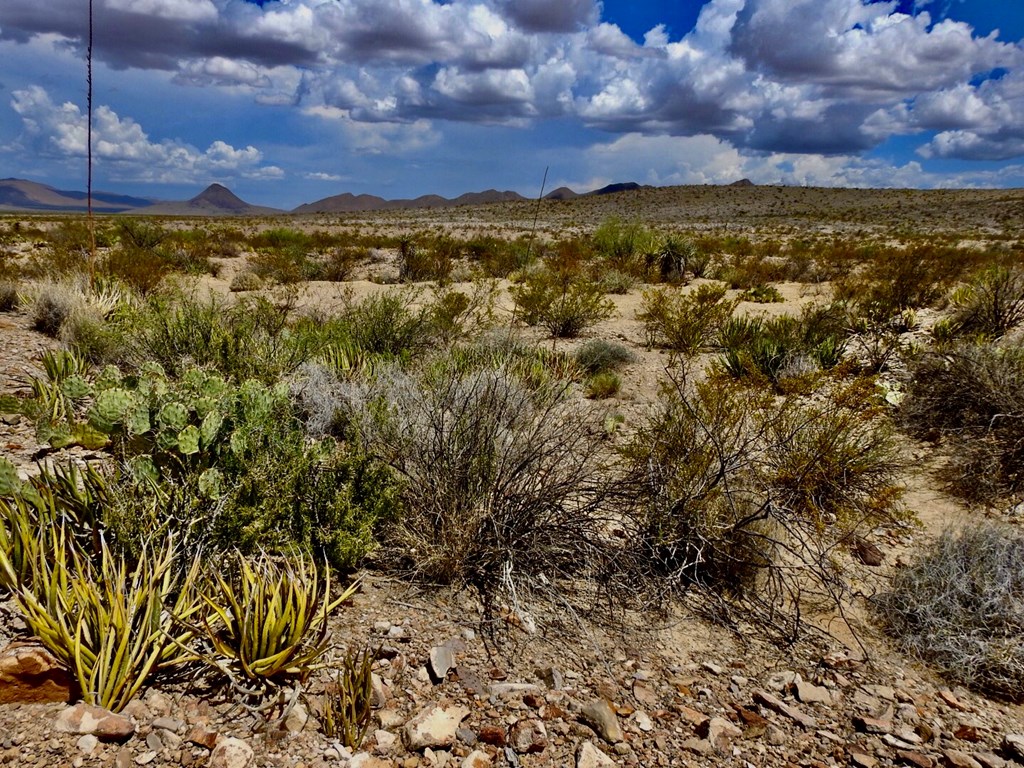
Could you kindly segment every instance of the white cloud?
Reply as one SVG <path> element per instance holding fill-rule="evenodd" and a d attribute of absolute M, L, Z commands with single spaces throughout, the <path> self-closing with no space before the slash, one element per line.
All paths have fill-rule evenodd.
<path fill-rule="evenodd" d="M 173 183 L 207 180 L 212 174 L 222 178 L 235 175 L 251 178 L 280 179 L 285 172 L 279 167 L 262 165 L 263 154 L 253 146 L 237 148 L 217 139 L 204 152 L 189 144 L 174 140 L 152 141 L 139 123 L 128 117 L 122 117 L 107 106 L 99 105 L 94 111 L 93 138 L 93 157 L 98 166 L 108 166 L 112 179 Z M 87 152 L 87 127 L 85 117 L 78 106 L 69 102 L 59 105 L 54 104 L 45 90 L 37 85 L 12 92 L 11 106 L 22 119 L 27 139 L 43 154 L 58 158 L 82 158 Z"/>

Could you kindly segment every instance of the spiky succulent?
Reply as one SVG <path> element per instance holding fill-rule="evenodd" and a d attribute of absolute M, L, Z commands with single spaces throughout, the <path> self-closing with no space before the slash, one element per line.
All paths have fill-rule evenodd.
<path fill-rule="evenodd" d="M 119 423 L 123 421 L 129 410 L 138 405 L 138 401 L 132 392 L 122 388 L 116 387 L 101 392 L 97 395 L 90 413 L 90 422 L 100 430 L 109 431 Z"/>
<path fill-rule="evenodd" d="M 21 488 L 23 484 L 14 465 L 7 458 L 0 457 L 0 497 L 5 497 L 9 498 L 15 496 Z"/>
<path fill-rule="evenodd" d="M 180 431 L 185 428 L 188 422 L 189 410 L 184 404 L 176 401 L 172 401 L 165 404 L 160 410 L 158 416 L 158 421 L 163 428 L 175 431 Z"/>
<path fill-rule="evenodd" d="M 179 432 L 177 439 L 177 447 L 181 454 L 188 456 L 198 453 L 200 448 L 200 431 L 195 425 L 189 425 Z"/>
<path fill-rule="evenodd" d="M 62 381 L 61 388 L 65 396 L 72 400 L 81 400 L 92 394 L 93 388 L 85 377 L 80 374 L 73 374 Z"/>

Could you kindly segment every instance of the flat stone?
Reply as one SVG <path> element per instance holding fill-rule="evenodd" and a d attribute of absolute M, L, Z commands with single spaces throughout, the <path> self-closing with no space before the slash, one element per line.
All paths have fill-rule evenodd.
<path fill-rule="evenodd" d="M 632 718 L 638 729 L 642 732 L 647 733 L 653 730 L 654 726 L 652 719 L 644 712 L 639 710 L 633 713 Z"/>
<path fill-rule="evenodd" d="M 503 747 L 507 744 L 507 733 L 506 728 L 492 725 L 486 725 L 481 727 L 476 737 L 480 742 L 494 746 Z"/>
<path fill-rule="evenodd" d="M 898 759 L 905 764 L 911 765 L 917 768 L 934 768 L 934 761 L 929 757 L 919 752 L 906 750 L 899 750 L 896 754 Z"/>
<path fill-rule="evenodd" d="M 135 734 L 135 725 L 129 718 L 111 712 L 100 707 L 81 702 L 63 710 L 58 716 L 54 725 L 55 730 L 62 733 L 79 734 L 93 734 L 102 742 L 124 743 Z"/>
<path fill-rule="evenodd" d="M 501 682 L 487 685 L 486 690 L 487 694 L 501 698 L 511 695 L 519 695 L 530 692 L 536 693 L 540 693 L 544 690 L 535 684 L 523 683 L 515 683 Z"/>
<path fill-rule="evenodd" d="M 352 756 L 347 763 L 347 768 L 393 768 L 393 763 L 389 760 L 383 760 L 365 752 L 360 752 Z"/>
<path fill-rule="evenodd" d="M 614 709 L 606 699 L 595 699 L 582 708 L 580 715 L 587 724 L 592 726 L 603 739 L 609 743 L 615 743 L 623 740 L 623 733 Z"/>
<path fill-rule="evenodd" d="M 185 737 L 185 741 L 205 748 L 212 751 L 220 738 L 220 734 L 201 725 L 195 725 L 188 733 Z"/>
<path fill-rule="evenodd" d="M 948 749 L 943 752 L 942 764 L 950 768 L 983 768 L 980 763 L 971 756 L 964 752 L 958 750 Z"/>
<path fill-rule="evenodd" d="M 309 714 L 305 706 L 300 702 L 296 702 L 290 709 L 282 725 L 284 730 L 290 734 L 298 734 L 304 729 L 309 719 Z"/>
<path fill-rule="evenodd" d="M 850 755 L 851 763 L 860 768 L 875 768 L 878 764 L 878 760 L 869 754 L 862 752 L 851 752 Z"/>
<path fill-rule="evenodd" d="M 159 717 L 152 721 L 153 728 L 176 733 L 183 727 L 183 721 L 169 717 Z"/>
<path fill-rule="evenodd" d="M 23 643 L 12 643 L 0 651 L 0 703 L 66 703 L 71 699 L 73 683 L 69 674 L 48 651 L 38 645 Z"/>
<path fill-rule="evenodd" d="M 208 764 L 209 768 L 250 768 L 254 763 L 254 752 L 251 746 L 243 740 L 231 737 L 227 737 L 220 740 L 211 753 Z"/>
<path fill-rule="evenodd" d="M 854 726 L 858 732 L 873 734 L 887 734 L 891 732 L 892 728 L 892 721 L 888 719 L 884 719 L 865 716 L 855 716 L 853 719 Z"/>
<path fill-rule="evenodd" d="M 404 725 L 403 732 L 404 741 L 410 750 L 420 751 L 426 748 L 445 748 L 454 745 L 457 730 L 462 720 L 469 714 L 469 710 L 462 706 L 444 707 L 433 705 L 423 710 Z"/>
<path fill-rule="evenodd" d="M 802 680 L 796 684 L 797 694 L 797 698 L 803 703 L 819 703 L 827 705 L 832 705 L 832 697 L 827 688 L 809 683 Z"/>
<path fill-rule="evenodd" d="M 997 755 L 987 752 L 974 752 L 972 757 L 985 768 L 1005 768 L 1007 761 Z"/>
<path fill-rule="evenodd" d="M 1005 752 L 1018 762 L 1024 762 L 1024 735 L 1016 734 L 1005 734 L 1002 743 L 1002 747 Z"/>
<path fill-rule="evenodd" d="M 146 744 L 150 751 L 159 752 L 164 746 L 159 735 L 155 732 L 150 732 L 146 738 Z"/>
<path fill-rule="evenodd" d="M 737 714 L 744 729 L 744 733 L 746 737 L 751 739 L 759 737 L 765 733 L 769 725 L 769 721 L 758 713 L 744 707 L 734 704 L 733 706 Z"/>
<path fill-rule="evenodd" d="M 954 731 L 954 737 L 960 740 L 975 743 L 979 742 L 982 738 L 977 727 L 969 724 L 959 724 Z"/>
<path fill-rule="evenodd" d="M 374 739 L 376 743 L 376 751 L 382 754 L 386 754 L 391 752 L 398 741 L 398 737 L 394 734 L 386 730 L 379 729 L 374 731 Z"/>
<path fill-rule="evenodd" d="M 157 751 L 153 750 L 149 750 L 136 756 L 134 760 L 135 764 L 140 765 L 147 765 L 153 762 L 157 757 Z"/>
<path fill-rule="evenodd" d="M 728 752 L 733 740 L 742 736 L 742 731 L 730 721 L 719 717 L 710 719 L 704 727 L 698 731 L 699 735 L 706 739 L 718 753 L 723 754 Z"/>
<path fill-rule="evenodd" d="M 456 665 L 455 655 L 451 647 L 447 645 L 440 645 L 431 649 L 429 656 L 429 666 L 432 679 L 436 682 L 441 682 L 445 680 L 448 674 Z"/>
<path fill-rule="evenodd" d="M 88 756 L 92 756 L 99 745 L 99 740 L 94 734 L 87 734 L 80 737 L 77 742 L 78 749 L 84 754 Z"/>
<path fill-rule="evenodd" d="M 579 746 L 576 753 L 576 768 L 610 768 L 617 765 L 614 760 L 599 749 L 591 741 L 584 741 Z"/>
<path fill-rule="evenodd" d="M 806 729 L 814 729 L 817 725 L 816 719 L 785 703 L 768 693 L 763 691 L 756 691 L 754 694 L 754 700 L 759 703 L 780 714 L 793 720 Z"/>

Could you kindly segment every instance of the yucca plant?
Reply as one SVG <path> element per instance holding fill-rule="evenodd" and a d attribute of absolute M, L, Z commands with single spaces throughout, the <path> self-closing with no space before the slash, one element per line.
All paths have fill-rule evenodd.
<path fill-rule="evenodd" d="M 235 555 L 236 572 L 227 578 L 217 574 L 212 597 L 204 594 L 203 599 L 211 613 L 203 622 L 203 630 L 216 655 L 228 661 L 227 668 L 214 658 L 207 659 L 220 669 L 262 685 L 284 677 L 307 678 L 327 649 L 327 620 L 330 613 L 357 590 L 355 583 L 332 601 L 330 595 L 330 571 L 325 566 L 322 579 L 313 565 L 303 555 L 290 559 L 276 558 L 263 553 L 253 559 Z"/>
<path fill-rule="evenodd" d="M 336 673 L 324 696 L 321 717 L 322 728 L 327 737 L 340 740 L 344 746 L 355 749 L 361 744 L 370 723 L 372 703 L 372 667 L 380 652 L 365 648 L 359 651 L 349 650 Z"/>
<path fill-rule="evenodd" d="M 15 598 L 29 628 L 49 651 L 75 675 L 85 701 L 115 711 L 122 710 L 155 671 L 173 667 L 196 658 L 188 645 L 194 633 L 186 624 L 201 605 L 196 592 L 200 560 L 196 557 L 188 571 L 182 571 L 177 564 L 178 551 L 170 535 L 159 550 L 144 550 L 134 569 L 102 543 L 99 565 L 94 565 L 72 542 L 65 525 L 61 524 L 40 530 L 37 556 L 31 561 L 31 581 L 15 590 Z"/>

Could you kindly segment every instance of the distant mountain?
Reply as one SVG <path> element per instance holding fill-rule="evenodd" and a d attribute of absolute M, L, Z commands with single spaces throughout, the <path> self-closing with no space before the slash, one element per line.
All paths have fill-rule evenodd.
<path fill-rule="evenodd" d="M 593 191 L 584 193 L 589 196 L 595 196 L 619 193 L 621 192 L 634 191 L 641 189 L 641 185 L 634 182 L 626 182 L 622 183 L 614 183 Z"/>
<path fill-rule="evenodd" d="M 742 179 L 738 180 L 731 183 L 727 186 L 734 187 L 751 187 L 755 186 L 754 182 L 747 178 Z"/>
<path fill-rule="evenodd" d="M 84 212 L 88 209 L 87 192 L 59 190 L 47 185 L 23 179 L 8 178 L 0 181 L 0 208 L 10 210 L 69 212 Z M 93 192 L 93 210 L 103 213 L 120 213 L 152 205 L 154 200 L 102 192 Z"/>
<path fill-rule="evenodd" d="M 544 199 L 553 200 L 568 200 L 581 196 L 568 187 L 562 186 L 545 195 Z"/>
<path fill-rule="evenodd" d="M 168 202 L 160 203 L 132 212 L 147 215 L 212 216 L 257 216 L 283 214 L 283 210 L 261 206 L 257 206 L 247 203 L 221 184 L 213 183 L 198 195 L 184 202 Z"/>
<path fill-rule="evenodd" d="M 291 212 L 298 214 L 358 212 L 384 210 L 448 207 L 463 205 L 482 205 L 503 202 L 524 201 L 524 197 L 513 191 L 499 191 L 494 189 L 475 193 L 466 193 L 454 199 L 450 199 L 435 195 L 426 195 L 411 199 L 401 199 L 389 200 L 372 195 L 344 193 L 299 206 Z"/>

